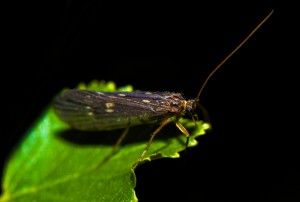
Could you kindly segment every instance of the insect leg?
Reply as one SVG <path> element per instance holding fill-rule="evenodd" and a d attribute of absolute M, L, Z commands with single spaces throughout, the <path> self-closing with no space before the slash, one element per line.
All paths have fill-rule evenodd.
<path fill-rule="evenodd" d="M 121 144 L 125 138 L 129 131 L 129 128 L 131 127 L 127 126 L 125 130 L 122 133 L 120 137 L 119 137 L 112 150 L 104 159 L 98 166 L 97 164 L 97 168 L 101 167 L 104 164 L 111 159 L 111 158 L 118 150 Z"/>
<path fill-rule="evenodd" d="M 152 143 L 155 137 L 161 129 L 171 122 L 172 122 L 174 121 L 170 118 L 166 118 L 168 119 L 163 120 L 158 128 L 152 133 L 148 142 L 145 148 L 139 158 L 137 162 L 134 166 L 133 168 L 135 168 L 138 164 L 138 163 L 142 161 L 150 147 L 150 146 Z"/>
<path fill-rule="evenodd" d="M 186 149 L 188 147 L 190 134 L 188 131 L 181 123 L 177 122 L 176 123 L 176 127 L 187 137 L 186 144 Z"/>
<path fill-rule="evenodd" d="M 115 153 L 118 149 L 125 138 L 129 131 L 129 128 L 131 127 L 127 126 L 126 128 L 118 139 L 113 148 L 113 151 L 111 152 Z"/>

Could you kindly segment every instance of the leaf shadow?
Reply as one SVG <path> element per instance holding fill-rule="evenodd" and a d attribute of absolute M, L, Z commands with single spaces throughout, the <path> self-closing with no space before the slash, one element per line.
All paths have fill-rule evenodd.
<path fill-rule="evenodd" d="M 60 132 L 57 134 L 59 138 L 70 143 L 77 145 L 115 145 L 125 129 L 121 129 L 106 131 L 81 131 L 73 129 L 69 129 Z M 122 145 L 130 144 L 135 143 L 148 142 L 152 133 L 159 125 L 142 125 L 138 126 L 130 127 L 128 133 L 125 138 L 122 142 Z M 169 124 L 162 129 L 156 137 L 154 141 L 158 139 L 166 141 L 171 138 L 174 138 L 182 135 L 178 129 L 173 124 Z M 183 140 L 181 144 L 185 144 Z"/>

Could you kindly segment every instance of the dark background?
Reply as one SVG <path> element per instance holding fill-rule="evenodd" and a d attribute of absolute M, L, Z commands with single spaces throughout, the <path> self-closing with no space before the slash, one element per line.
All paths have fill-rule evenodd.
<path fill-rule="evenodd" d="M 137 169 L 137 195 L 140 201 L 242 201 L 299 201 L 299 187 L 300 173 L 298 165 L 296 133 L 289 130 L 293 118 L 285 116 L 289 103 L 281 101 L 289 89 L 283 86 L 284 66 L 278 68 L 285 50 L 278 47 L 286 42 L 279 35 L 280 29 L 276 26 L 280 19 L 280 11 L 272 1 L 213 1 L 196 3 L 182 2 L 130 2 L 72 1 L 57 1 L 24 2 L 10 5 L 6 17 L 4 42 L 6 42 L 4 59 L 8 61 L 1 66 L 2 108 L 1 114 L 5 119 L 1 125 L 1 167 L 22 136 L 54 96 L 64 87 L 73 87 L 82 81 L 88 82 L 94 79 L 115 81 L 119 85 L 133 84 L 137 89 L 155 91 L 174 91 L 183 93 L 188 98 L 194 98 L 202 83 L 211 70 L 268 14 L 272 8 L 276 9 L 274 15 L 255 35 L 210 81 L 201 98 L 202 103 L 209 113 L 213 127 L 212 131 L 199 139 L 199 146 L 188 150 L 180 159 L 164 159 L 145 164 Z"/>

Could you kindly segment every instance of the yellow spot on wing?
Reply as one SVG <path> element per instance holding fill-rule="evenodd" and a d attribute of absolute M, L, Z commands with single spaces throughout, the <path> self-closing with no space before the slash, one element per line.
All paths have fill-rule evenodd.
<path fill-rule="evenodd" d="M 150 103 L 150 101 L 148 100 L 142 100 L 142 102 L 146 103 Z"/>
<path fill-rule="evenodd" d="M 107 113 L 111 113 L 115 111 L 112 109 L 107 109 L 105 110 Z"/>
<path fill-rule="evenodd" d="M 106 108 L 113 108 L 115 106 L 114 103 L 105 103 Z"/>

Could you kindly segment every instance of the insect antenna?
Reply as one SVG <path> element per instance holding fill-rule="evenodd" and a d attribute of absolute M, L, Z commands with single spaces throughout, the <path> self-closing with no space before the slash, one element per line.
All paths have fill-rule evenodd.
<path fill-rule="evenodd" d="M 203 83 L 199 91 L 195 100 L 195 105 L 194 107 L 200 106 L 200 97 L 208 82 L 212 77 L 227 61 L 243 46 L 257 31 L 271 16 L 273 14 L 274 10 L 271 10 L 268 14 L 247 36 L 247 37 L 242 40 L 235 48 L 212 70 L 206 78 L 206 79 Z"/>

